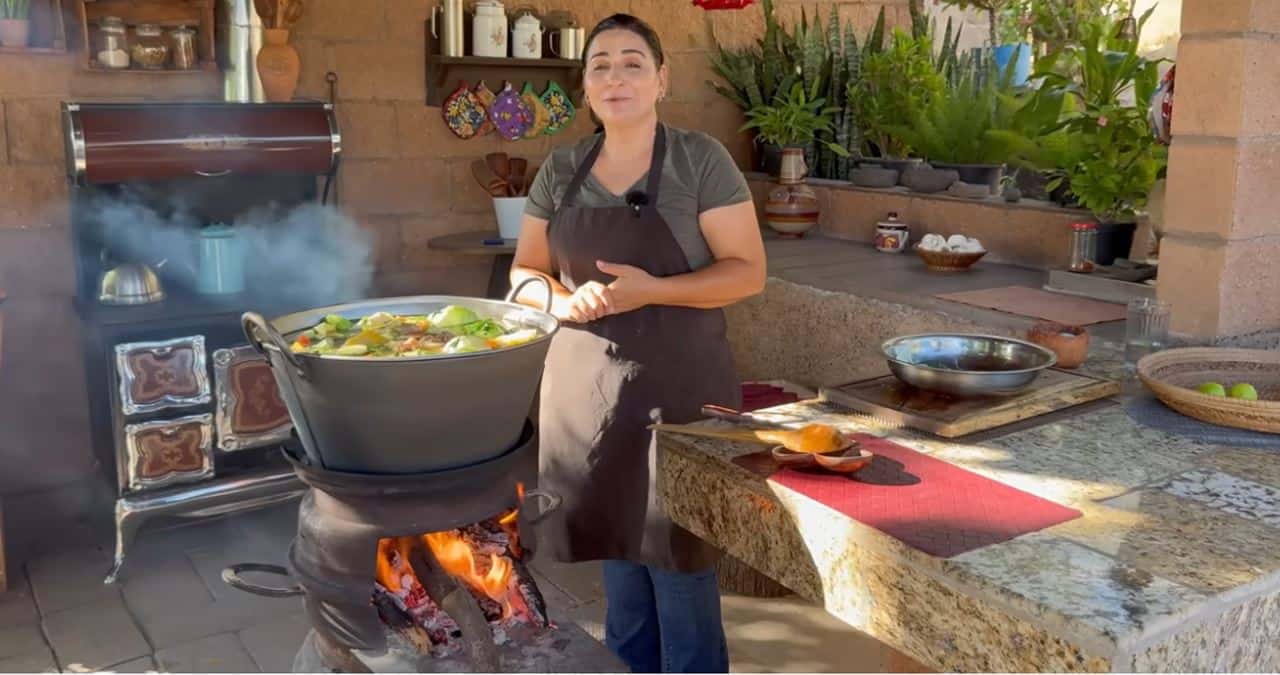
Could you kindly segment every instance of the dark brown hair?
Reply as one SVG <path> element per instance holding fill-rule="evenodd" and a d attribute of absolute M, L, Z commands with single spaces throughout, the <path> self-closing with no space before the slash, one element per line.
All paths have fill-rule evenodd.
<path fill-rule="evenodd" d="M 665 57 L 658 34 L 649 24 L 635 16 L 623 13 L 616 13 L 602 20 L 594 26 L 586 38 L 582 55 L 583 66 L 585 71 L 589 57 L 589 47 L 596 36 L 605 31 L 617 29 L 629 31 L 641 37 L 650 49 L 657 68 L 661 68 L 665 61 Z M 596 124 L 596 134 L 603 130 L 603 124 L 588 105 L 589 118 Z"/>

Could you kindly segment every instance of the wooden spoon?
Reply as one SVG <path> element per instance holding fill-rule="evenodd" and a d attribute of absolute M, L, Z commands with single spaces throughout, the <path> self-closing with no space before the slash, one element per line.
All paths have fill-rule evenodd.
<path fill-rule="evenodd" d="M 652 429 L 697 436 L 779 445 L 794 452 L 814 454 L 827 454 L 844 450 L 853 446 L 856 442 L 842 434 L 832 426 L 821 424 L 808 424 L 798 429 L 763 429 L 755 430 L 733 429 L 719 429 L 712 427 L 678 424 L 651 424 Z"/>
<path fill-rule="evenodd" d="M 507 154 L 499 152 L 497 153 L 488 153 L 483 159 L 493 174 L 505 181 L 510 182 L 511 170 L 510 160 Z"/>
<path fill-rule="evenodd" d="M 254 6 L 256 11 L 266 28 L 272 28 L 275 15 L 275 4 L 274 0 L 254 0 Z"/>
<path fill-rule="evenodd" d="M 507 181 L 502 178 L 495 175 L 489 166 L 484 160 L 476 159 L 471 162 L 471 171 L 478 184 L 490 195 L 496 197 L 501 197 L 506 195 L 508 191 L 508 186 Z"/>

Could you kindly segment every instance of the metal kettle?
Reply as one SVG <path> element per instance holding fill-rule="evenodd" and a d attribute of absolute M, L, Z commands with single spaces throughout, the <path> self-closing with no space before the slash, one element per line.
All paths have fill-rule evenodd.
<path fill-rule="evenodd" d="M 100 279 L 99 290 L 99 301 L 104 304 L 113 305 L 137 305 L 158 302 L 164 299 L 166 295 L 155 272 L 150 266 L 140 263 L 121 263 L 105 271 Z"/>

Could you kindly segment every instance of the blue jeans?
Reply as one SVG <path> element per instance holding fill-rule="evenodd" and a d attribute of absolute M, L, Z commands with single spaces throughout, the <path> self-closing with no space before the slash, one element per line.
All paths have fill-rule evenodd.
<path fill-rule="evenodd" d="M 606 645 L 635 672 L 727 673 L 729 663 L 726 640 L 721 619 L 720 597 L 714 568 L 699 573 L 684 573 L 662 570 L 624 561 L 608 560 L 603 562 L 603 575 L 607 601 L 606 626 Z"/>

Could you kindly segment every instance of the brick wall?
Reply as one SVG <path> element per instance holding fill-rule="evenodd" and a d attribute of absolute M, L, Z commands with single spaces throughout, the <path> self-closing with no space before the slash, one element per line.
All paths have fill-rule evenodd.
<path fill-rule="evenodd" d="M 128 98 L 175 100 L 216 98 L 221 87 L 216 74 L 153 75 L 88 73 L 77 68 L 76 53 L 58 56 L 0 54 L 0 287 L 7 290 L 4 368 L 0 373 L 0 458 L 25 470 L 0 473 L 0 495 L 25 493 L 84 480 L 94 472 L 89 450 L 78 324 L 70 307 L 73 279 L 58 106 L 61 100 Z M 426 241 L 438 235 L 493 227 L 490 203 L 468 175 L 469 160 L 498 149 L 528 157 L 535 167 L 552 147 L 591 131 L 583 114 L 570 130 L 549 138 L 507 144 L 493 137 L 461 142 L 447 131 L 436 108 L 424 107 L 423 22 L 432 3 L 425 0 L 307 0 L 307 11 L 293 35 L 304 67 L 298 96 L 327 97 L 326 71 L 339 74 L 339 107 L 346 157 L 340 183 L 341 205 L 377 235 L 379 293 L 482 293 L 488 272 L 487 260 L 428 251 Z M 670 124 L 706 130 L 724 141 L 742 164 L 750 161 L 751 145 L 735 131 L 742 121 L 738 111 L 703 84 L 713 77 L 705 57 L 716 41 L 729 47 L 757 39 L 764 27 L 759 4 L 744 11 L 704 12 L 685 0 L 533 0 L 537 10 L 570 10 L 586 27 L 610 13 L 627 10 L 651 22 L 663 37 L 673 75 L 671 96 L 660 113 Z M 827 18 L 832 4 L 864 31 L 873 23 L 881 1 L 804 2 L 777 0 L 784 20 L 797 20 L 802 6 Z M 909 24 L 906 0 L 886 0 L 890 26 Z"/>

